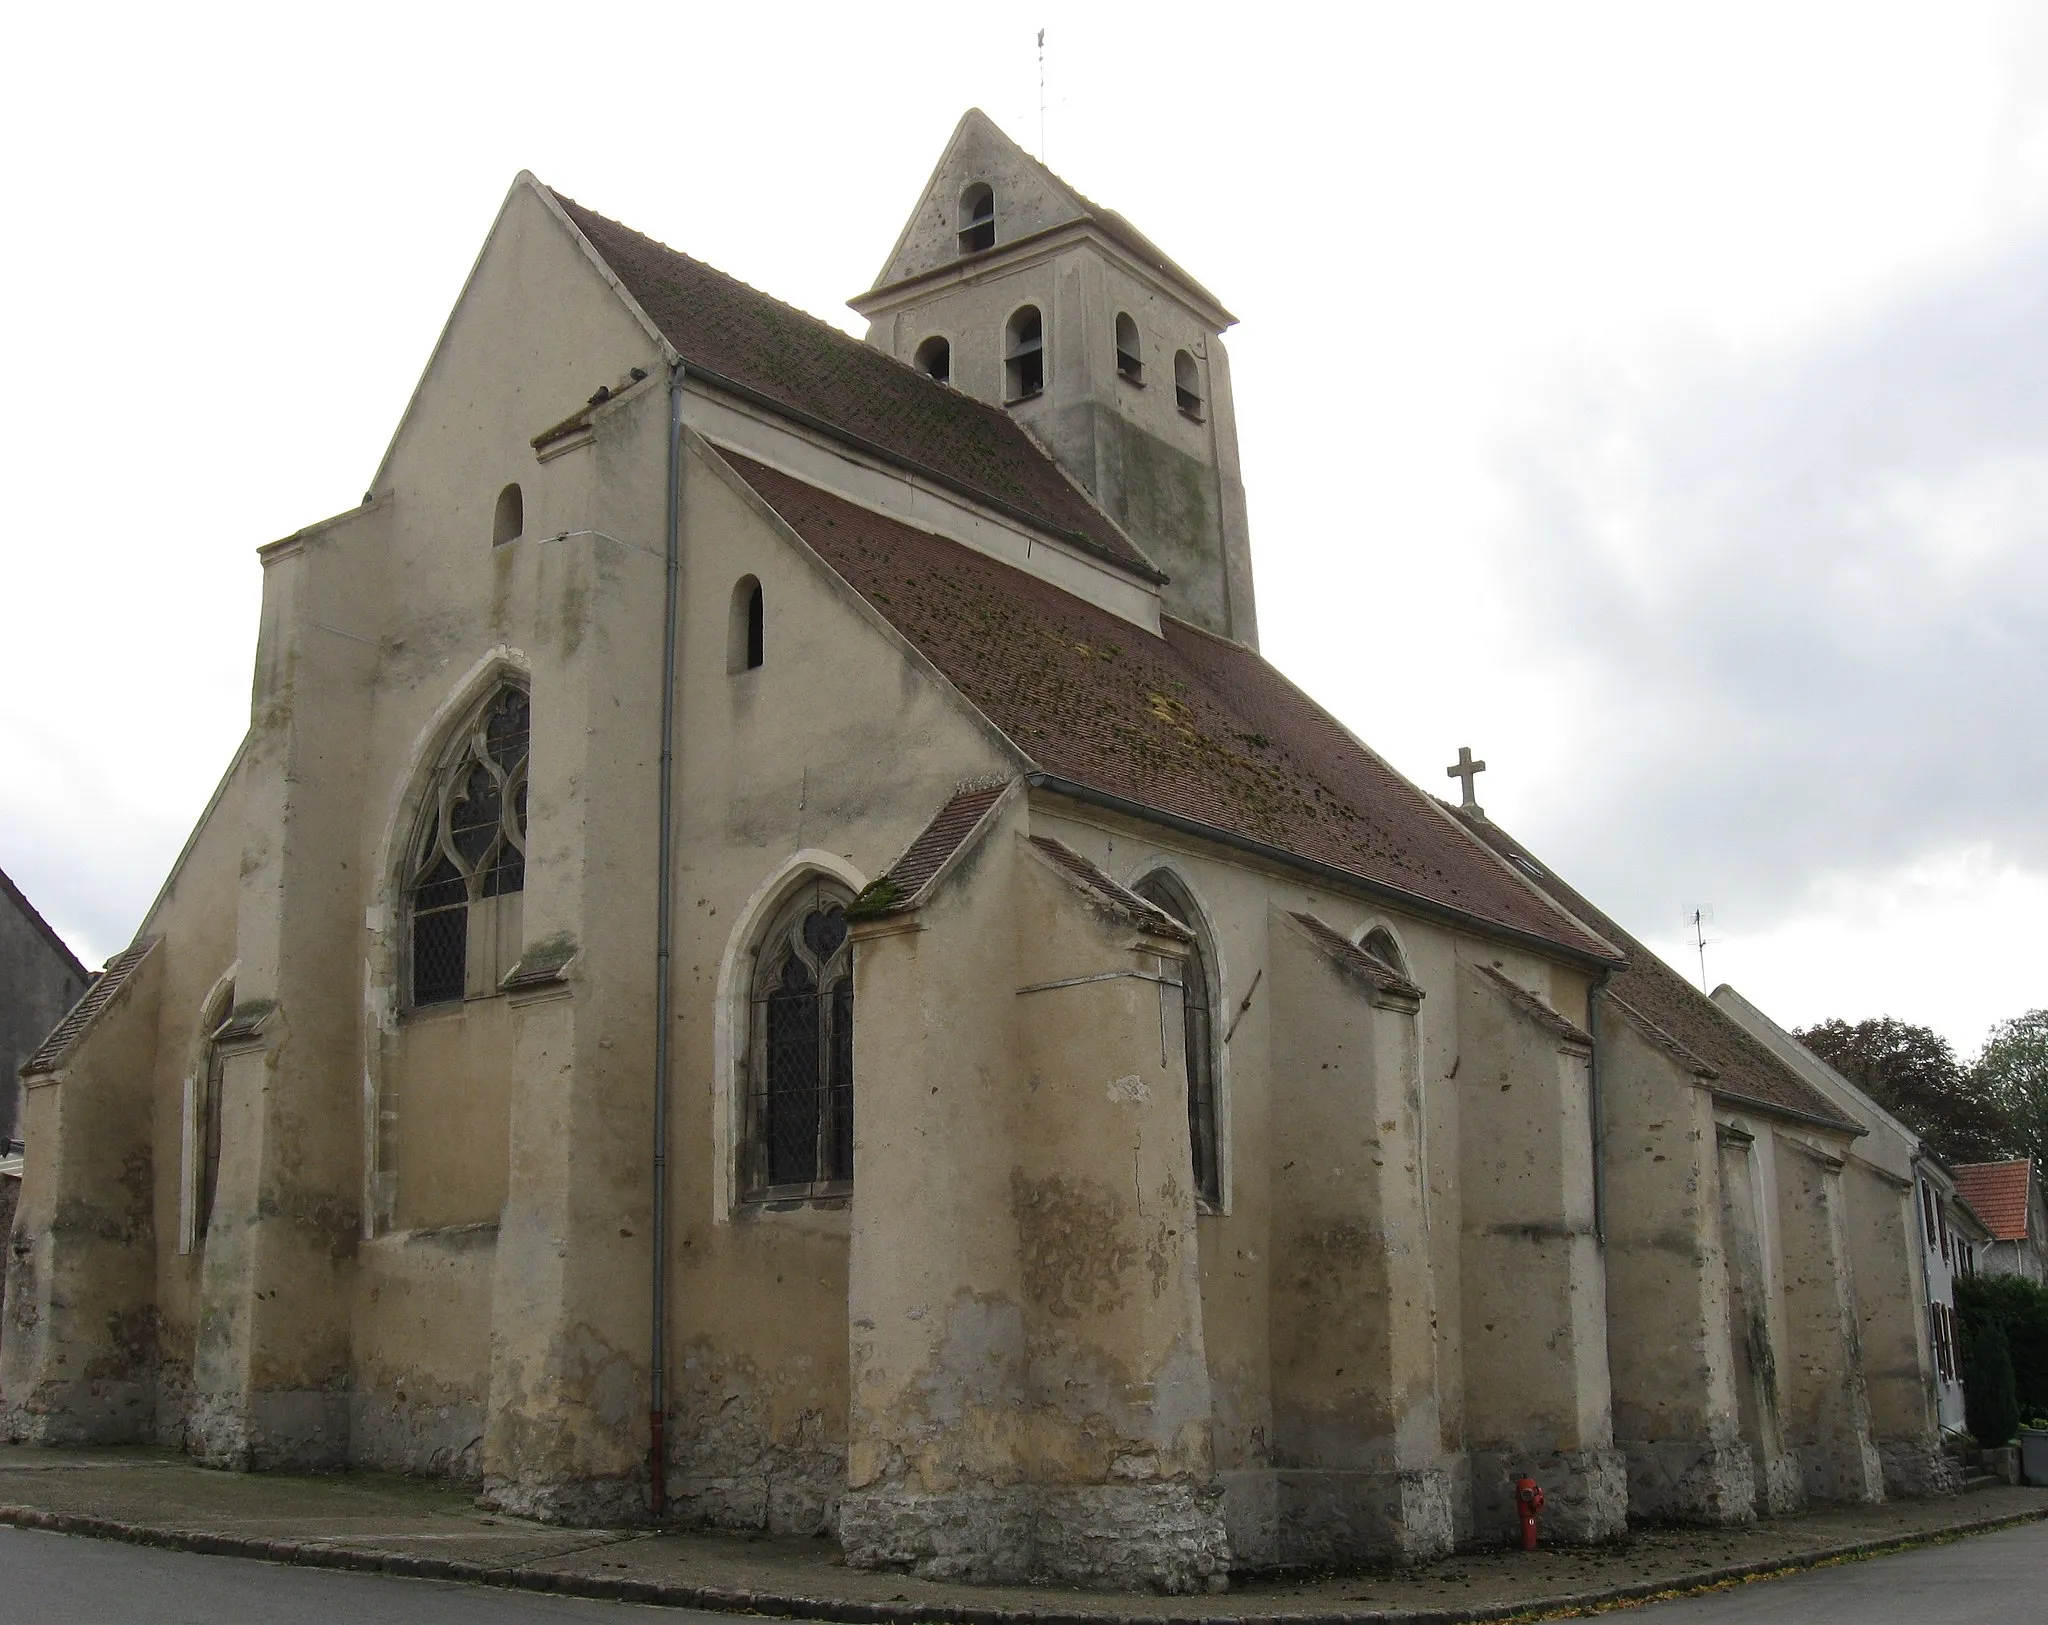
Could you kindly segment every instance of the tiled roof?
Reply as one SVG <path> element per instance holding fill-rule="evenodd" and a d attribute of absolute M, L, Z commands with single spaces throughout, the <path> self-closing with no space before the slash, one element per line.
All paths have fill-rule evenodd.
<path fill-rule="evenodd" d="M 555 194 L 563 210 L 689 366 L 853 443 L 975 496 L 1151 580 L 1164 577 L 1007 413 L 937 382 L 885 353 L 703 263 Z"/>
<path fill-rule="evenodd" d="M 1717 1096 L 1850 1130 L 1860 1127 L 1654 953 L 1553 874 L 1512 837 L 1486 817 L 1459 813 L 1462 821 L 1493 848 L 1523 868 L 1566 909 L 1627 952 L 1628 965 L 1613 975 L 1608 990 L 1637 1018 L 1680 1047 L 1693 1062 L 1704 1062 L 1715 1074 L 1712 1086 Z"/>
<path fill-rule="evenodd" d="M 1529 990 L 1490 965 L 1473 965 L 1473 969 L 1491 984 L 1529 1019 L 1558 1038 L 1576 1045 L 1591 1047 L 1593 1040 L 1588 1033 Z"/>
<path fill-rule="evenodd" d="M 1153 934 L 1173 940 L 1193 941 L 1193 931 L 1162 909 L 1124 887 L 1063 843 L 1047 836 L 1031 836 L 1031 844 L 1048 858 L 1075 885 Z"/>
<path fill-rule="evenodd" d="M 54 1071 L 100 1015 L 120 993 L 161 938 L 148 936 L 137 941 L 111 958 L 80 999 L 20 1068 L 20 1074 L 25 1077 Z"/>
<path fill-rule="evenodd" d="M 854 911 L 855 917 L 872 917 L 916 908 L 936 875 L 967 843 L 1009 787 L 1006 783 L 963 790 L 954 794 L 885 874 L 865 890 Z"/>
<path fill-rule="evenodd" d="M 1645 1038 L 1697 1077 L 1707 1080 L 1718 1079 L 1719 1071 L 1698 1056 L 1620 997 L 1614 996 L 1611 984 L 1604 997 L 1605 1004 L 1623 1014 Z"/>
<path fill-rule="evenodd" d="M 2023 1158 L 1999 1162 L 1961 1165 L 1951 1168 L 1959 1195 L 1982 1220 L 1997 1241 L 2019 1241 L 2027 1239 L 2029 1198 L 2033 1171 L 2032 1160 Z"/>
<path fill-rule="evenodd" d="M 1412 899 L 1588 956 L 1610 960 L 1611 948 L 1522 884 L 1426 796 L 1368 750 L 1254 652 L 1169 619 L 1160 638 L 1014 567 L 845 501 L 734 453 L 726 459 L 766 502 L 1042 771 L 1059 779 L 1332 868 Z"/>
<path fill-rule="evenodd" d="M 1365 978 L 1380 990 L 1418 1001 L 1424 997 L 1423 991 L 1387 963 L 1361 946 L 1350 941 L 1313 914 L 1295 911 L 1291 917 L 1323 951 L 1344 968 Z"/>

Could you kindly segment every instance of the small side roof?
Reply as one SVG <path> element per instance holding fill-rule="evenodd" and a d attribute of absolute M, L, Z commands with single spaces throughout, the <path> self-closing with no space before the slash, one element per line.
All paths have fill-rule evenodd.
<path fill-rule="evenodd" d="M 56 1071 L 102 1013 L 122 991 L 161 938 L 152 936 L 141 938 L 111 958 L 79 1000 L 19 1069 L 24 1078 Z"/>
<path fill-rule="evenodd" d="M 1011 788 L 1010 781 L 991 785 L 967 786 L 955 793 L 885 873 L 869 884 L 848 912 L 851 919 L 875 918 L 907 912 L 919 907 L 943 872 L 976 840 L 992 812 Z"/>
<path fill-rule="evenodd" d="M 1959 1196 L 1982 1220 L 1996 1241 L 2025 1241 L 2028 1237 L 2034 1166 L 2031 1159 L 2020 1158 L 1997 1162 L 1959 1165 L 1951 1168 Z"/>

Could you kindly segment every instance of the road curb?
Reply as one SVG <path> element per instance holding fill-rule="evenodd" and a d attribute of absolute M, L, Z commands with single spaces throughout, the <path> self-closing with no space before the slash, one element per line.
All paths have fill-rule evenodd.
<path fill-rule="evenodd" d="M 446 1558 L 344 1548 L 316 1541 L 266 1539 L 142 1524 L 24 1506 L 0 1505 L 0 1525 L 197 1553 L 550 1593 L 589 1599 L 863 1625 L 1472 1625 L 1563 1617 L 1814 1568 L 1825 1564 L 2048 1520 L 2046 1507 L 1593 1591 L 1471 1608 L 1340 1610 L 1232 1615 L 1139 1613 L 1088 1609 L 1033 1609 L 953 1603 L 875 1602 L 596 1575 L 530 1566 L 504 1567 Z"/>

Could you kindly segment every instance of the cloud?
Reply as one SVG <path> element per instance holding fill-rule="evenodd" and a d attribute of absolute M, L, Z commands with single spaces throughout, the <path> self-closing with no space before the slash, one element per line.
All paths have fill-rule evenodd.
<path fill-rule="evenodd" d="M 1676 899 L 1707 900 L 1759 927 L 1820 903 L 1825 877 L 1885 870 L 1966 846 L 2027 870 L 2048 872 L 2048 224 L 2044 223 L 1817 330 L 1749 353 L 1656 361 L 1632 379 L 1581 383 L 1567 409 L 1505 446 L 1501 467 L 1516 497 L 1514 520 L 1497 535 L 1496 568 L 1527 609 L 1528 661 L 1573 673 L 1587 715 L 1600 717 L 1553 773 L 1530 835 L 1626 917 L 1663 919 Z"/>

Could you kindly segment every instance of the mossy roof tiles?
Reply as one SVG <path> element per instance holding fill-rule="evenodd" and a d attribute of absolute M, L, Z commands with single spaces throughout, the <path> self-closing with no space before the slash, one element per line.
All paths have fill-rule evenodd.
<path fill-rule="evenodd" d="M 1147 579 L 1164 578 L 1008 413 L 944 385 L 858 339 L 704 264 L 556 194 L 562 209 L 688 366 L 980 497 Z"/>
<path fill-rule="evenodd" d="M 766 502 L 901 633 L 1041 772 L 1338 870 L 1422 901 L 1602 960 L 1613 958 L 1609 946 L 1517 879 L 1427 796 L 1363 746 L 1256 653 L 1168 618 L 1158 637 L 1012 566 L 858 506 L 732 452 L 727 460 Z"/>

